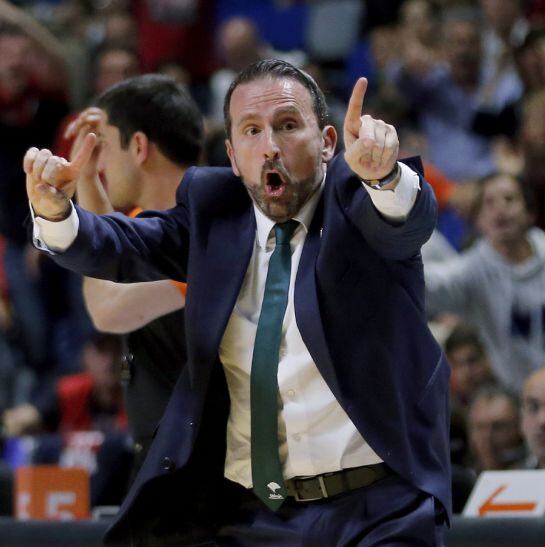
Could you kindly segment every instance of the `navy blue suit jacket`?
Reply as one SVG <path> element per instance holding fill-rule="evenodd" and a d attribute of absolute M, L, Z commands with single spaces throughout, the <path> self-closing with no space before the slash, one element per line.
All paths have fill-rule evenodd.
<path fill-rule="evenodd" d="M 302 337 L 325 381 L 367 442 L 395 472 L 422 490 L 435 496 L 450 513 L 448 364 L 428 329 L 424 309 L 424 282 L 420 248 L 432 232 L 436 219 L 436 203 L 432 190 L 423 179 L 415 205 L 406 221 L 396 225 L 383 220 L 371 200 L 340 154 L 329 165 L 324 191 L 304 245 L 295 285 L 295 314 Z M 137 535 L 144 525 L 155 527 L 157 535 L 181 524 L 184 518 L 194 523 L 212 507 L 222 478 L 225 453 L 225 432 L 229 403 L 225 381 L 217 350 L 252 255 L 256 225 L 251 201 L 241 181 L 227 168 L 190 168 L 178 190 L 176 207 L 164 213 L 145 213 L 143 218 L 129 219 L 121 215 L 99 217 L 78 209 L 80 228 L 76 242 L 65 252 L 54 257 L 58 263 L 83 274 L 118 281 L 139 281 L 162 277 L 188 281 L 186 320 L 188 364 L 174 391 L 149 454 L 107 537 L 111 540 L 126 538 L 130 530 Z M 410 165 L 421 172 L 419 160 Z"/>

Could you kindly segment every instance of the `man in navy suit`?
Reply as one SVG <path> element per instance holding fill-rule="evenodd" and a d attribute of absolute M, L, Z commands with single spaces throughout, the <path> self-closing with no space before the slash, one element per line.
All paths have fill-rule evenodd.
<path fill-rule="evenodd" d="M 32 207 L 35 244 L 51 253 L 58 263 L 89 276 L 131 282 L 163 277 L 189 281 L 186 304 L 188 364 L 174 391 L 147 458 L 106 539 L 118 545 L 184 545 L 211 538 L 219 545 L 255 546 L 442 545 L 442 532 L 451 507 L 448 437 L 448 366 L 426 325 L 423 297 L 424 287 L 420 249 L 435 225 L 436 203 L 429 185 L 419 176 L 420 162 L 397 162 L 398 140 L 394 127 L 361 113 L 367 81 L 360 77 L 354 88 L 344 123 L 345 152 L 334 157 L 337 133 L 328 123 L 324 96 L 309 76 L 283 61 L 265 60 L 248 67 L 234 81 L 225 99 L 226 144 L 233 171 L 220 168 L 190 168 L 178 190 L 176 207 L 166 212 L 149 212 L 134 220 L 116 214 L 98 217 L 70 204 L 76 176 L 93 151 L 94 137 L 90 134 L 72 163 L 33 148 L 26 155 L 27 188 Z M 266 484 L 270 491 L 266 501 L 256 481 L 262 471 L 256 463 L 266 441 L 254 442 L 263 432 L 251 427 L 265 403 L 251 396 L 262 352 L 262 316 L 271 306 L 269 278 L 278 267 L 277 248 L 288 265 L 288 281 L 272 380 L 274 432 L 273 449 L 262 465 L 278 460 L 280 477 Z M 282 240 L 286 226 L 292 226 L 291 239 Z"/>

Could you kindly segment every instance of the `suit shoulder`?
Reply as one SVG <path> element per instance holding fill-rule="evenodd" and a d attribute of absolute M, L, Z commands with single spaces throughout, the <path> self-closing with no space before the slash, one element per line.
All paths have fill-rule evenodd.
<path fill-rule="evenodd" d="M 250 199 L 242 180 L 234 174 L 230 168 L 216 167 L 192 167 L 185 174 L 177 190 L 176 196 L 178 205 L 185 207 L 195 207 L 200 210 L 206 210 L 208 215 L 231 210 L 238 211 L 240 206 L 246 206 Z"/>
<path fill-rule="evenodd" d="M 229 188 L 236 187 L 240 181 L 239 177 L 235 176 L 232 170 L 226 167 L 207 167 L 195 166 L 188 169 L 184 175 L 177 190 L 177 200 L 179 203 L 186 194 L 193 194 L 217 192 Z"/>

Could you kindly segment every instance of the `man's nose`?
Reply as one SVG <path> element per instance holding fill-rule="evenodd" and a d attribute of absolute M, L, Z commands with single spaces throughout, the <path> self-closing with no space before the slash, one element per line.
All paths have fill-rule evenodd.
<path fill-rule="evenodd" d="M 264 153 L 265 159 L 271 160 L 278 158 L 280 151 L 278 144 L 277 144 L 274 132 L 271 128 L 264 131 Z"/>

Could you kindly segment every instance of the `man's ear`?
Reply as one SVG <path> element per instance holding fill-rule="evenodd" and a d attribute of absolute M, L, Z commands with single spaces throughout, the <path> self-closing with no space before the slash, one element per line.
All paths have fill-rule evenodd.
<path fill-rule="evenodd" d="M 150 142 L 146 134 L 141 131 L 137 131 L 132 135 L 130 143 L 130 148 L 136 163 L 140 167 L 147 159 L 149 154 L 150 146 Z"/>
<path fill-rule="evenodd" d="M 336 130 L 333 126 L 329 125 L 322 130 L 323 145 L 322 150 L 322 161 L 327 164 L 332 158 L 335 152 L 337 141 L 337 134 Z"/>
<path fill-rule="evenodd" d="M 229 139 L 226 139 L 225 142 L 226 149 L 228 156 L 229 157 L 232 169 L 235 175 L 240 177 L 240 172 L 236 163 L 235 155 L 234 150 L 231 143 Z"/>

